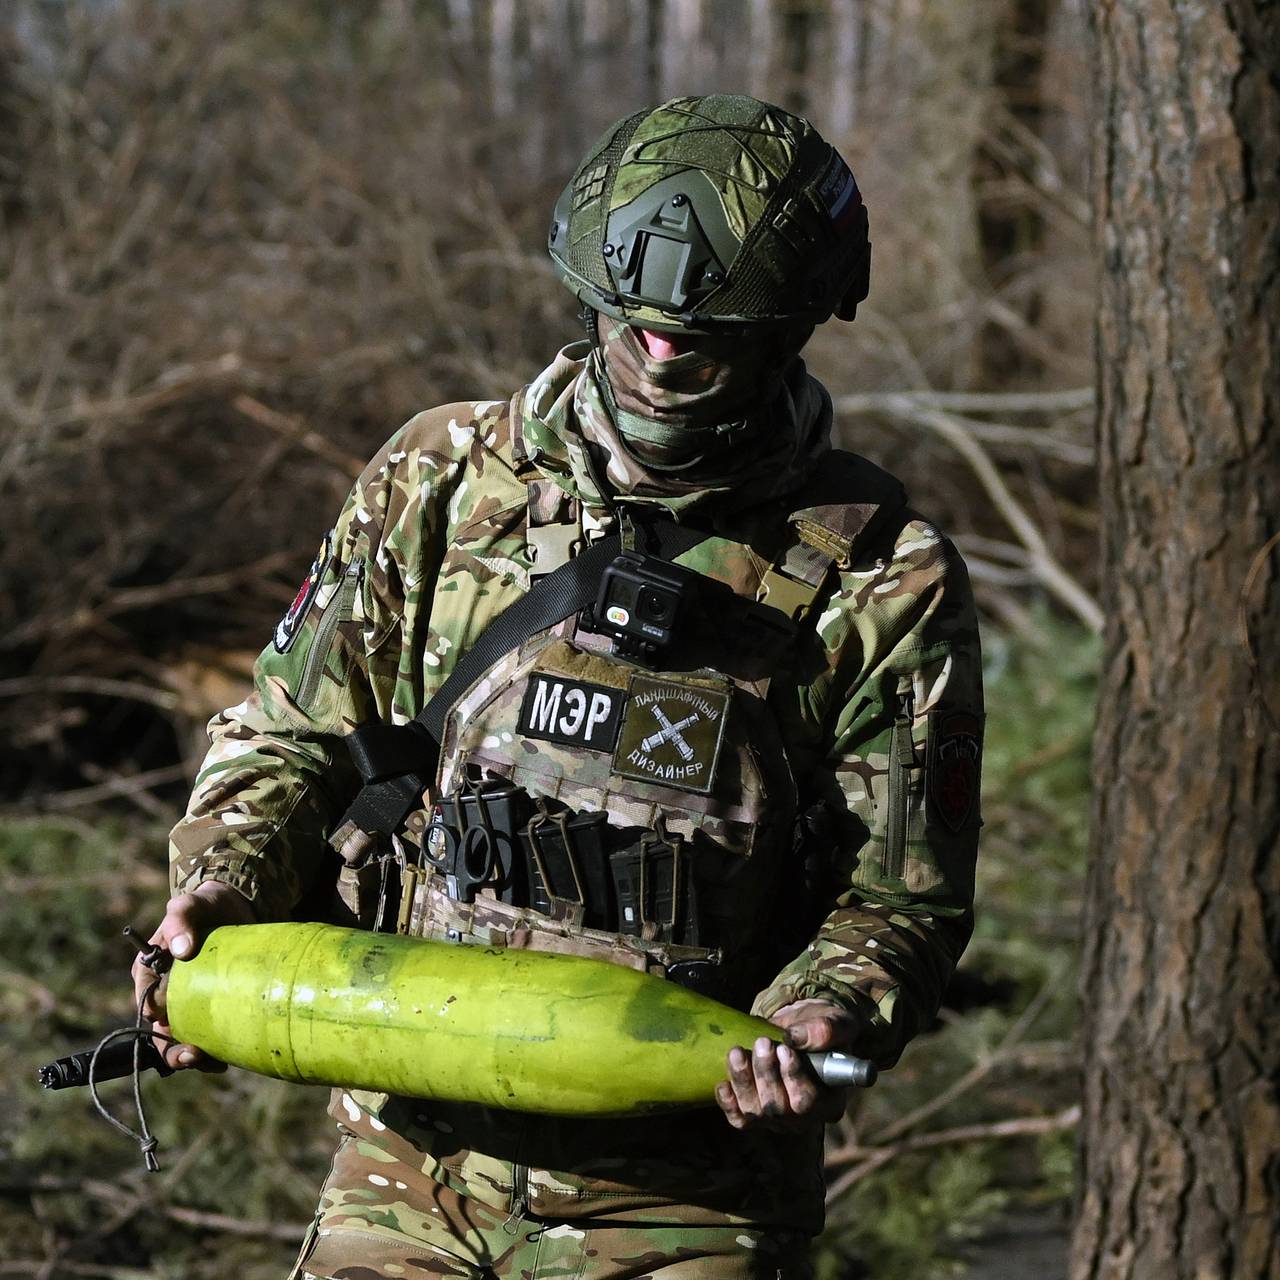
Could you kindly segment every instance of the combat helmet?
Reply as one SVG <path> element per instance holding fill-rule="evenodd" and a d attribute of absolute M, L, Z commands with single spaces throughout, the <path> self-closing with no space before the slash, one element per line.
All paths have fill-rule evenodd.
<path fill-rule="evenodd" d="M 555 205 L 547 245 L 558 275 L 585 305 L 630 324 L 661 331 L 714 332 L 763 323 L 821 323 L 833 314 L 851 320 L 868 290 L 870 252 L 866 211 L 853 175 L 838 152 L 803 118 L 748 96 L 677 97 L 658 107 L 629 115 L 609 128 L 588 153 Z"/>

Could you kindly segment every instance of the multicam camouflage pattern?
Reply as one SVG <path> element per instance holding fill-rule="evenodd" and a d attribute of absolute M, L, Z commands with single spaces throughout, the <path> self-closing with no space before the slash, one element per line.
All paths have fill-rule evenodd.
<path fill-rule="evenodd" d="M 389 1277 L 446 1276 L 491 1280 L 513 1276 L 525 1280 L 642 1280 L 646 1277 L 676 1280 L 803 1280 L 813 1275 L 807 1260 L 807 1236 L 787 1229 L 764 1230 L 747 1226 L 701 1226 L 680 1222 L 678 1215 L 646 1225 L 605 1220 L 515 1219 L 428 1176 L 380 1140 L 370 1118 L 349 1098 L 342 1098 L 344 1134 L 323 1189 L 319 1208 L 296 1265 L 293 1280 L 385 1280 Z"/>
<path fill-rule="evenodd" d="M 791 1001 L 814 995 L 862 1014 L 867 1029 L 858 1049 L 889 1065 L 932 1014 L 969 933 L 978 812 L 949 794 L 976 770 L 951 769 L 947 804 L 929 780 L 936 726 L 982 715 L 976 623 L 963 566 L 945 538 L 894 500 L 882 472 L 848 455 L 822 452 L 809 419 L 788 445 L 789 470 L 772 458 L 705 502 L 684 494 L 666 505 L 699 510 L 716 532 L 680 560 L 748 600 L 759 594 L 798 507 L 812 506 L 811 535 L 823 540 L 823 511 L 854 513 L 861 540 L 833 538 L 839 566 L 809 625 L 781 665 L 748 645 L 728 651 L 715 640 L 734 628 L 719 616 L 701 639 L 708 667 L 727 671 L 740 695 L 752 686 L 778 724 L 804 812 L 834 815 L 811 844 L 832 848 L 802 877 L 797 855 L 750 926 L 761 945 L 755 1011 L 768 1016 Z M 258 663 L 253 694 L 212 722 L 213 746 L 172 844 L 173 883 L 181 890 L 213 877 L 245 892 L 263 919 L 286 918 L 309 892 L 332 890 L 335 858 L 324 842 L 356 786 L 339 738 L 363 720 L 411 720 L 494 616 L 530 587 L 527 484 L 529 463 L 578 498 L 583 529 L 608 526 L 602 483 L 574 426 L 576 405 L 592 397 L 583 352 L 570 349 L 516 401 L 446 406 L 412 419 L 370 464 L 337 520 L 315 595 L 284 654 L 269 645 Z M 360 1126 L 362 1141 L 493 1212 L 578 1221 L 597 1218 L 652 1225 L 785 1227 L 811 1233 L 821 1224 L 820 1132 L 792 1139 L 732 1130 L 715 1109 L 641 1124 L 568 1123 L 359 1094 L 342 1123 Z M 780 474 L 805 487 L 787 499 L 761 500 Z"/>
<path fill-rule="evenodd" d="M 606 494 L 622 495 L 631 503 L 654 505 L 679 515 L 712 507 L 739 510 L 772 500 L 798 486 L 828 447 L 833 412 L 828 394 L 797 359 L 789 365 L 772 405 L 769 423 L 751 423 L 754 438 L 725 457 L 713 452 L 707 463 L 687 473 L 658 475 L 638 461 L 625 447 L 605 403 L 603 355 L 584 342 L 570 345 L 515 401 L 522 445 L 574 496 L 596 510 L 606 506 Z M 605 458 L 605 476 L 598 476 L 596 459 Z"/>
<path fill-rule="evenodd" d="M 615 122 L 593 145 L 557 201 L 548 235 L 548 251 L 562 281 L 583 303 L 626 322 L 658 329 L 702 331 L 748 322 L 802 319 L 818 324 L 836 311 L 852 319 L 852 305 L 866 297 L 869 256 L 866 215 L 858 188 L 844 161 L 806 120 L 768 103 L 746 96 L 715 94 L 675 99 Z M 673 254 L 672 241 L 685 247 Z"/>

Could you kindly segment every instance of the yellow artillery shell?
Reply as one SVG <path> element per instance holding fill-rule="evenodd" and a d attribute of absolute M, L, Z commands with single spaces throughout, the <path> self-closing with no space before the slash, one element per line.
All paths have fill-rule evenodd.
<path fill-rule="evenodd" d="M 782 1029 L 669 982 L 626 968 L 581 957 L 427 941 L 316 924 L 283 924 L 220 927 L 209 936 L 197 958 L 172 966 L 167 997 L 172 1034 L 231 1064 L 288 1081 L 333 1085 L 557 1115 L 621 1115 L 712 1103 L 731 1046 L 750 1046 L 762 1034 L 781 1042 Z"/>

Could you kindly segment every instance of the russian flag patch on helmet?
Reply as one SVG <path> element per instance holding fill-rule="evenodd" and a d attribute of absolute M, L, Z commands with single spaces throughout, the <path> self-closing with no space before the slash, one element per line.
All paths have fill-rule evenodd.
<path fill-rule="evenodd" d="M 817 191 L 818 197 L 829 216 L 837 234 L 841 234 L 851 225 L 862 202 L 860 193 L 853 175 L 841 156 L 833 149 L 831 158 L 818 184 Z"/>

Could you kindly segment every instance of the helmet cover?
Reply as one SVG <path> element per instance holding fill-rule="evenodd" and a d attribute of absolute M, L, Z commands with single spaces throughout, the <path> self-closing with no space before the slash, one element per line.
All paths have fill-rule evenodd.
<path fill-rule="evenodd" d="M 849 320 L 867 292 L 870 250 L 866 213 L 855 180 L 842 158 L 805 119 L 745 95 L 682 97 L 627 117 L 610 127 L 590 150 L 556 203 L 548 238 L 548 249 L 560 279 L 588 306 L 627 323 L 657 330 L 709 332 L 740 326 L 798 321 L 819 324 L 833 313 Z"/>

